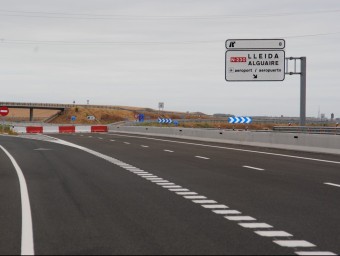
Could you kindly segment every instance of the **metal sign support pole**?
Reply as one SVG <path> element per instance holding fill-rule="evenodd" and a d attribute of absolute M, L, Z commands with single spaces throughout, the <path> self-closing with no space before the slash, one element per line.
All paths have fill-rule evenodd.
<path fill-rule="evenodd" d="M 305 126 L 306 124 L 306 91 L 307 85 L 306 87 L 307 79 L 307 58 L 305 57 L 295 58 L 297 57 L 289 57 L 291 58 L 286 58 L 286 74 L 291 75 L 300 75 L 300 126 Z M 289 72 L 288 69 L 289 69 L 289 65 L 293 60 L 294 62 L 293 72 Z M 300 59 L 300 73 L 297 69 L 296 61 Z"/>
<path fill-rule="evenodd" d="M 306 61 L 306 57 L 302 57 L 301 60 L 301 65 L 300 84 L 301 88 L 300 95 L 300 126 L 305 126 L 306 124 L 306 79 L 306 68 L 307 64 Z"/>

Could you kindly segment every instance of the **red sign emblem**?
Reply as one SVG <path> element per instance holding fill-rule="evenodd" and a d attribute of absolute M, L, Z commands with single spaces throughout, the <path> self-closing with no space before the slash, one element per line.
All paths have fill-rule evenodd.
<path fill-rule="evenodd" d="M 0 115 L 3 116 L 7 116 L 9 114 L 9 110 L 8 107 L 0 107 Z"/>

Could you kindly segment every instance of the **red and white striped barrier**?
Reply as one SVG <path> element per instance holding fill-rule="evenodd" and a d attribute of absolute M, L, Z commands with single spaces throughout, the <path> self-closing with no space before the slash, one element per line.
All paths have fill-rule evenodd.
<path fill-rule="evenodd" d="M 36 134 L 57 133 L 93 133 L 108 132 L 108 126 L 28 126 L 26 127 L 15 127 L 14 126 L 13 131 L 18 133 L 21 134 Z"/>

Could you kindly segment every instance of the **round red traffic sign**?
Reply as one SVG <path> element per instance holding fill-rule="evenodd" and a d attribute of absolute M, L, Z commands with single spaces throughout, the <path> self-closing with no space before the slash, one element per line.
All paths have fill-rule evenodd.
<path fill-rule="evenodd" d="M 9 110 L 8 107 L 0 107 L 0 115 L 3 116 L 7 116 L 9 114 Z"/>

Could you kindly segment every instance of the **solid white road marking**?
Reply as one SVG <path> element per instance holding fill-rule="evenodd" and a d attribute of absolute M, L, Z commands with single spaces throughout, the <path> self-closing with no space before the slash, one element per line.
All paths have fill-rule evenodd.
<path fill-rule="evenodd" d="M 163 181 L 161 182 L 157 182 L 156 184 L 164 187 L 167 186 L 175 185 L 177 184 L 171 183 L 168 181 Z"/>
<path fill-rule="evenodd" d="M 284 231 L 255 231 L 255 233 L 261 236 L 268 237 L 291 237 L 292 235 Z"/>
<path fill-rule="evenodd" d="M 232 217 L 226 216 L 225 218 L 231 221 L 255 221 L 256 219 L 250 216 L 230 216 Z"/>
<path fill-rule="evenodd" d="M 242 213 L 236 210 L 213 210 L 214 213 L 217 214 L 225 215 L 232 214 L 240 214 Z"/>
<path fill-rule="evenodd" d="M 256 229 L 262 228 L 269 229 L 267 228 L 272 228 L 274 227 L 270 225 L 265 223 L 239 223 L 239 225 L 245 228 Z"/>
<path fill-rule="evenodd" d="M 200 159 L 209 160 L 210 158 L 199 156 L 195 156 L 195 157 Z"/>
<path fill-rule="evenodd" d="M 132 143 L 126 142 L 123 143 L 129 145 Z"/>
<path fill-rule="evenodd" d="M 314 161 L 321 162 L 337 164 L 340 164 L 340 162 L 338 161 L 333 161 L 320 159 L 303 157 L 274 153 L 259 151 L 249 150 L 234 148 L 218 146 L 204 144 L 196 143 L 184 142 L 180 141 L 176 141 L 160 139 L 146 137 L 136 136 L 126 135 L 114 134 L 114 136 L 126 137 L 133 138 L 140 138 L 150 140 L 160 141 L 167 142 L 182 144 L 198 146 L 214 148 L 229 150 L 243 152 L 254 153 L 268 155 L 283 157 L 299 159 L 304 160 Z"/>
<path fill-rule="evenodd" d="M 309 256 L 327 256 L 338 255 L 336 254 L 331 252 L 321 251 L 298 251 L 294 253 L 298 254 L 296 255 Z"/>
<path fill-rule="evenodd" d="M 340 185 L 339 184 L 329 183 L 323 183 L 326 185 L 335 186 L 336 187 L 340 187 Z"/>
<path fill-rule="evenodd" d="M 13 157 L 5 148 L 0 145 L 0 147 L 5 153 L 11 161 L 15 169 L 19 179 L 20 191 L 21 196 L 22 220 L 22 228 L 21 251 L 21 255 L 34 255 L 33 227 L 32 222 L 30 202 L 28 192 L 26 181 L 22 171 L 16 161 Z"/>
<path fill-rule="evenodd" d="M 264 171 L 264 169 L 250 166 L 242 166 L 245 168 L 257 170 L 262 171 Z"/>
<path fill-rule="evenodd" d="M 143 145 L 140 146 L 144 148 L 149 148 L 149 146 Z"/>
<path fill-rule="evenodd" d="M 283 247 L 315 247 L 317 246 L 309 242 L 302 240 L 274 240 L 273 242 Z"/>

